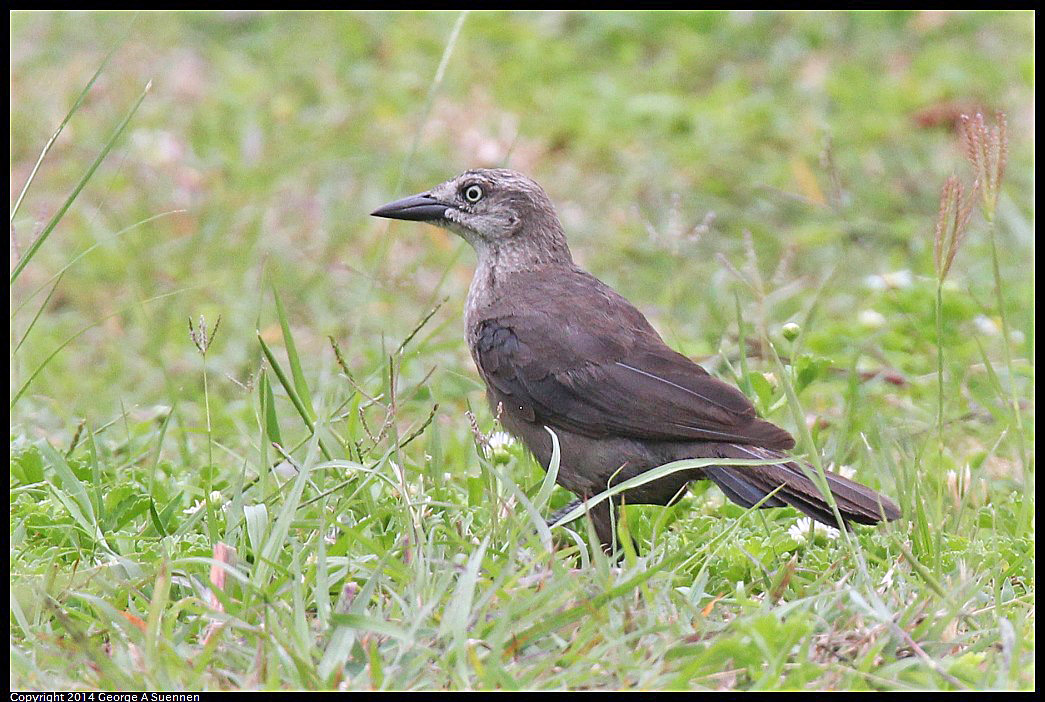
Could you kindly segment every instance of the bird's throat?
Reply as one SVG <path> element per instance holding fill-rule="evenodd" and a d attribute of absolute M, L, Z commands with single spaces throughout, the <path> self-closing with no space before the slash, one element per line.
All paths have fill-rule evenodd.
<path fill-rule="evenodd" d="M 520 235 L 509 239 L 472 245 L 476 248 L 478 262 L 477 273 L 481 270 L 496 279 L 520 271 L 531 271 L 537 269 L 557 266 L 568 267 L 574 265 L 569 249 L 564 240 L 553 242 L 529 239 Z"/>
<path fill-rule="evenodd" d="M 564 243 L 561 248 L 552 249 L 529 242 L 519 241 L 503 241 L 476 247 L 478 259 L 469 292 L 468 300 L 470 307 L 473 303 L 481 305 L 489 298 L 497 295 L 498 288 L 502 287 L 515 275 L 522 272 L 532 272 L 539 269 L 562 268 L 571 268 L 573 263 L 569 250 Z"/>

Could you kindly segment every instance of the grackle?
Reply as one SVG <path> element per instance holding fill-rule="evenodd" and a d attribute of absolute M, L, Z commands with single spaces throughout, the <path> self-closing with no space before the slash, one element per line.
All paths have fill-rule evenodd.
<path fill-rule="evenodd" d="M 509 169 L 470 170 L 421 194 L 398 200 L 373 211 L 373 216 L 430 223 L 458 234 L 476 250 L 478 262 L 465 305 L 465 333 L 471 355 L 487 388 L 488 399 L 507 430 L 519 438 L 547 470 L 553 445 L 545 426 L 556 432 L 561 452 L 557 482 L 580 499 L 591 497 L 612 485 L 674 460 L 697 458 L 756 459 L 769 464 L 708 466 L 673 473 L 598 503 L 588 511 L 597 535 L 605 548 L 612 547 L 617 507 L 623 502 L 668 505 L 679 497 L 689 480 L 710 479 L 733 501 L 749 508 L 777 489 L 761 507 L 792 506 L 818 521 L 837 527 L 837 522 L 822 493 L 799 464 L 785 453 L 795 442 L 787 431 L 757 416 L 753 405 L 738 389 L 714 377 L 690 359 L 668 347 L 639 310 L 611 288 L 575 264 L 554 207 L 543 189 L 531 179 Z M 901 517 L 897 504 L 872 489 L 828 471 L 826 480 L 843 521 L 870 524 Z"/>

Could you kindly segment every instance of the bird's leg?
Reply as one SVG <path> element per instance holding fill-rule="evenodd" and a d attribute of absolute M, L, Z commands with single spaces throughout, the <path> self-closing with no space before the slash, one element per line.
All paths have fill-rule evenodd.
<path fill-rule="evenodd" d="M 599 504 L 588 507 L 587 512 L 591 519 L 591 523 L 595 524 L 595 532 L 602 544 L 608 550 L 613 542 L 613 517 L 617 517 L 617 510 L 613 508 L 611 516 L 610 499 L 603 499 Z M 545 522 L 551 527 L 557 521 L 576 508 L 584 504 L 584 500 L 579 497 L 562 508 L 555 511 Z M 617 508 L 617 502 L 614 501 L 612 507 Z"/>
<path fill-rule="evenodd" d="M 546 523 L 548 527 L 552 527 L 556 522 L 575 508 L 582 504 L 582 500 L 578 498 L 573 500 L 569 503 L 555 512 L 546 519 Z"/>
<path fill-rule="evenodd" d="M 616 520 L 619 516 L 619 503 L 617 499 L 611 498 L 590 506 L 587 513 L 591 519 L 597 536 L 604 550 L 608 553 L 612 552 L 615 532 L 614 528 Z M 555 512 L 545 520 L 549 528 L 560 519 L 575 508 L 584 504 L 584 499 L 577 498 Z"/>
<path fill-rule="evenodd" d="M 606 552 L 612 554 L 615 534 L 615 522 L 619 515 L 618 501 L 605 500 L 590 507 L 588 511 L 597 536 Z"/>

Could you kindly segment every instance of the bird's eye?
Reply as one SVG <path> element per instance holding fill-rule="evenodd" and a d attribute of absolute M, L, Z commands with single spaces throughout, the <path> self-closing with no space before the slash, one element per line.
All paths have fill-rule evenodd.
<path fill-rule="evenodd" d="M 463 197 L 470 203 L 476 203 L 484 196 L 483 190 L 479 185 L 473 184 L 463 190 Z"/>

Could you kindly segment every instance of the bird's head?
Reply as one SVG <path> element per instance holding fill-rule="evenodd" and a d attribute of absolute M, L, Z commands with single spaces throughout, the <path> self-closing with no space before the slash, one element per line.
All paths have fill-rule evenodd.
<path fill-rule="evenodd" d="M 521 173 L 506 169 L 478 169 L 467 171 L 422 193 L 391 202 L 372 212 L 372 216 L 425 222 L 451 230 L 469 242 L 482 258 L 486 252 L 508 249 L 547 249 L 546 253 L 561 256 L 564 248 L 567 261 L 569 255 L 561 225 L 550 200 L 540 185 Z"/>

